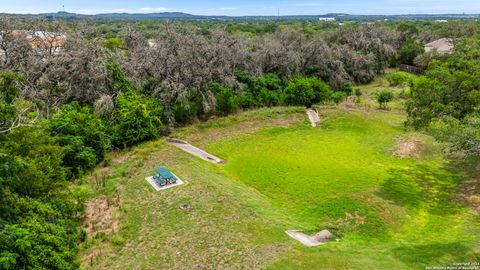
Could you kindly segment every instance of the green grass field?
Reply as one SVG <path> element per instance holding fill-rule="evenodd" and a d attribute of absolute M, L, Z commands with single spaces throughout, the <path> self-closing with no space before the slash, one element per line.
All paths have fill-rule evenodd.
<path fill-rule="evenodd" d="M 168 145 L 162 140 L 141 145 L 127 152 L 113 153 L 111 164 L 94 173 L 108 175 L 107 183 L 101 189 L 91 176 L 78 190 L 91 197 L 119 198 L 112 215 L 119 228 L 112 233 L 88 238 L 81 251 L 82 268 L 89 269 L 423 269 L 427 266 L 443 266 L 460 262 L 475 262 L 480 260 L 480 219 L 458 201 L 458 188 L 466 176 L 452 169 L 443 158 L 440 145 L 426 135 L 405 132 L 403 128 L 404 115 L 396 111 L 322 109 L 320 128 L 310 128 L 302 108 L 275 108 L 244 113 L 181 129 L 175 136 L 189 141 L 227 160 L 227 164 L 222 166 L 210 164 Z M 302 229 L 312 233 L 328 227 L 342 239 L 318 247 L 307 248 L 287 236 L 284 231 L 288 229 Z M 157 193 L 142 179 L 159 166 L 166 166 L 188 183 L 183 186 Z M 425 145 L 419 157 L 402 159 L 394 156 L 398 141 L 413 138 Z M 364 222 L 356 225 L 348 224 L 340 228 L 337 221 L 348 214 L 363 216 Z M 184 203 L 190 204 L 191 210 L 181 211 L 178 206 Z"/>

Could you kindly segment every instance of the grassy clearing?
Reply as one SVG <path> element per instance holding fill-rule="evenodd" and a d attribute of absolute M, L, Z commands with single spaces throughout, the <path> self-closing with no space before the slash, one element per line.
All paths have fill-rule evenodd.
<path fill-rule="evenodd" d="M 435 142 L 426 135 L 403 132 L 403 115 L 392 111 L 388 112 L 328 109 L 322 110 L 322 128 L 310 128 L 302 108 L 276 108 L 256 111 L 211 121 L 200 125 L 185 128 L 174 136 L 190 141 L 227 160 L 226 166 L 217 166 L 191 156 L 160 141 L 148 143 L 113 158 L 110 166 L 96 172 L 109 176 L 104 188 L 96 184 L 93 177 L 81 188 L 96 196 L 121 194 L 116 217 L 121 225 L 117 233 L 89 238 L 81 253 L 83 269 L 239 269 L 418 269 L 426 266 L 480 260 L 479 219 L 456 201 L 456 190 L 464 176 L 449 169 Z M 345 237 L 341 241 L 307 249 L 284 234 L 285 229 L 303 229 L 311 232 L 328 227 L 339 235 L 337 220 L 345 217 L 346 213 L 357 213 L 365 218 L 365 224 L 344 226 Z M 160 165 L 167 166 L 188 183 L 183 186 L 162 192 L 154 192 L 143 178 Z M 401 138 L 414 138 L 423 142 L 427 149 L 417 158 L 401 159 L 394 157 L 395 146 Z M 183 203 L 191 204 L 191 211 L 181 211 L 178 206 Z"/>

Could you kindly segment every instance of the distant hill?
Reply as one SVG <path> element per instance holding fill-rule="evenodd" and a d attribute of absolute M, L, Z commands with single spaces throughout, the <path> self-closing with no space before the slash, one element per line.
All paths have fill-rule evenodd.
<path fill-rule="evenodd" d="M 88 15 L 65 12 L 52 13 L 32 14 L 9 14 L 3 13 L 3 15 L 25 17 L 31 17 L 53 19 L 109 19 L 132 20 L 164 20 L 168 19 L 173 20 L 316 20 L 323 17 L 330 17 L 340 21 L 347 21 L 351 20 L 366 21 L 392 19 L 476 19 L 480 18 L 480 14 L 416 14 L 394 15 L 354 15 L 342 13 L 332 13 L 321 15 L 294 15 L 272 16 L 218 16 L 196 15 L 180 12 L 143 13 L 109 13 L 92 15 Z"/>

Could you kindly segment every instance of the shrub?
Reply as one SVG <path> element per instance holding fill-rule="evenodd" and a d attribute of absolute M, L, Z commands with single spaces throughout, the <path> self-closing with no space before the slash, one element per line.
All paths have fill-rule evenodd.
<path fill-rule="evenodd" d="M 355 95 L 358 101 L 360 99 L 363 94 L 363 93 L 361 89 L 355 89 Z"/>
<path fill-rule="evenodd" d="M 350 96 L 351 95 L 353 91 L 353 87 L 351 83 L 349 82 L 343 82 L 340 87 L 340 91 L 341 91 L 347 95 L 348 96 Z"/>
<path fill-rule="evenodd" d="M 313 77 L 307 78 L 299 76 L 294 76 L 289 82 L 286 87 L 284 91 L 284 100 L 286 104 L 293 105 L 301 105 L 310 106 L 316 103 L 321 103 L 330 100 L 332 96 L 332 90 L 326 83 L 319 79 Z"/>
<path fill-rule="evenodd" d="M 387 103 L 388 103 L 393 100 L 394 96 L 393 92 L 392 92 L 388 90 L 383 90 L 377 94 L 377 100 L 381 109 L 386 109 Z"/>
<path fill-rule="evenodd" d="M 114 141 L 115 145 L 132 145 L 144 141 L 157 138 L 160 136 L 160 130 L 164 127 L 161 120 L 163 109 L 162 105 L 155 100 L 144 96 L 133 91 L 129 91 L 120 95 L 116 101 L 116 109 L 114 133 Z"/>
<path fill-rule="evenodd" d="M 98 162 L 102 160 L 106 152 L 111 147 L 111 141 L 107 135 L 106 128 L 102 120 L 93 114 L 91 107 L 82 107 L 76 101 L 75 102 L 62 106 L 59 112 L 54 115 L 48 122 L 50 132 L 62 146 L 66 147 L 67 151 L 64 158 L 64 165 L 70 169 L 72 173 L 77 175 L 94 168 Z"/>
<path fill-rule="evenodd" d="M 274 106 L 279 104 L 282 91 L 282 82 L 280 78 L 275 73 L 269 73 L 265 75 L 258 78 L 255 84 L 255 88 L 254 93 L 256 96 L 257 104 L 265 106 Z"/>
<path fill-rule="evenodd" d="M 240 106 L 240 99 L 232 88 L 224 87 L 216 82 L 211 85 L 211 90 L 215 95 L 217 106 L 216 104 L 216 109 L 219 113 L 223 115 L 227 115 L 236 111 Z"/>
<path fill-rule="evenodd" d="M 424 53 L 424 46 L 413 39 L 410 39 L 403 43 L 398 52 L 397 61 L 398 64 L 402 64 L 413 65 L 414 63 L 414 59 L 418 56 Z"/>
<path fill-rule="evenodd" d="M 278 75 L 274 73 L 269 73 L 265 75 L 255 78 L 249 75 L 242 71 L 236 73 L 237 79 L 239 82 L 243 83 L 246 87 L 239 102 L 243 108 L 265 106 L 275 106 L 279 104 L 283 88 L 282 82 Z"/>
<path fill-rule="evenodd" d="M 339 104 L 345 100 L 346 98 L 346 94 L 342 92 L 336 92 L 332 94 L 332 101 L 336 104 L 338 105 Z"/>
<path fill-rule="evenodd" d="M 390 86 L 401 86 L 409 84 L 415 77 L 414 75 L 404 72 L 393 72 L 395 73 L 391 73 L 386 76 L 386 80 L 387 80 Z"/>
<path fill-rule="evenodd" d="M 190 122 L 196 117 L 202 114 L 203 112 L 202 102 L 200 97 L 199 97 L 186 103 L 178 103 L 174 105 L 173 109 L 175 120 L 176 123 L 183 124 Z"/>
<path fill-rule="evenodd" d="M 104 47 L 110 50 L 121 49 L 126 49 L 126 46 L 122 43 L 122 39 L 120 37 L 116 37 L 114 38 L 110 38 L 104 41 L 103 44 Z"/>

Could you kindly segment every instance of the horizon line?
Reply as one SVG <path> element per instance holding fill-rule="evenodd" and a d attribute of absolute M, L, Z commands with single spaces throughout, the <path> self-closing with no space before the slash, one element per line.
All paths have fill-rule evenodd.
<path fill-rule="evenodd" d="M 462 15 L 466 16 L 470 15 L 480 15 L 480 13 L 468 13 L 464 12 L 458 13 L 451 12 L 451 13 L 409 13 L 383 14 L 384 13 L 372 14 L 357 14 L 341 12 L 330 12 L 322 14 L 296 14 L 274 15 L 201 15 L 179 11 L 172 11 L 150 12 L 115 12 L 93 13 L 91 14 L 78 12 L 60 11 L 45 12 L 37 13 L 18 13 L 0 12 L 0 14 L 9 15 L 36 15 L 55 14 L 59 14 L 63 13 L 77 15 L 87 16 L 110 15 L 115 14 L 122 15 L 143 15 L 166 14 L 172 14 L 177 13 L 194 16 L 203 17 L 277 17 L 300 16 L 319 16 L 334 15 L 363 16 L 391 16 L 428 15 L 442 16 L 449 15 Z"/>

